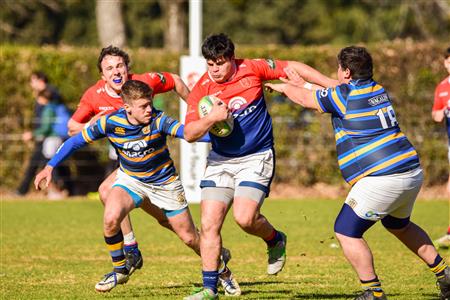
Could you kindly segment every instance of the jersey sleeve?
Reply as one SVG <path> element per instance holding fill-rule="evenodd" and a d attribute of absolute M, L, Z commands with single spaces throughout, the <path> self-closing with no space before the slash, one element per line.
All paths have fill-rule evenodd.
<path fill-rule="evenodd" d="M 199 84 L 200 80 L 199 80 L 190 93 L 188 97 L 187 104 L 187 110 L 185 120 L 185 124 L 187 124 L 191 122 L 196 121 L 200 119 L 197 108 L 200 100 L 203 96 L 206 96 L 206 92 L 201 89 Z"/>
<path fill-rule="evenodd" d="M 133 79 L 141 80 L 142 81 L 149 85 L 153 90 L 155 95 L 156 94 L 163 93 L 173 90 L 175 87 L 175 81 L 173 77 L 170 73 L 166 72 L 151 72 L 139 75 L 138 75 L 134 78 Z"/>
<path fill-rule="evenodd" d="M 85 123 L 89 121 L 95 114 L 91 104 L 90 94 L 89 90 L 84 93 L 76 110 L 72 116 L 71 118 L 75 121 L 79 123 Z"/>
<path fill-rule="evenodd" d="M 82 130 L 81 133 L 82 137 L 86 143 L 91 143 L 96 140 L 101 138 L 106 137 L 107 117 L 109 116 L 103 116 L 97 120 L 94 124 Z"/>
<path fill-rule="evenodd" d="M 435 111 L 444 109 L 447 105 L 447 103 L 443 103 L 442 99 L 443 98 L 439 97 L 440 90 L 439 85 L 438 85 L 435 90 L 434 95 L 434 101 L 432 109 L 432 111 Z"/>
<path fill-rule="evenodd" d="M 281 77 L 286 77 L 286 74 L 284 70 L 287 66 L 287 61 L 268 59 L 253 59 L 249 61 L 251 66 L 256 75 L 264 81 L 269 80 L 273 80 L 277 79 Z"/>
<path fill-rule="evenodd" d="M 314 96 L 314 100 L 318 102 L 319 106 L 319 111 L 325 113 L 329 113 L 344 116 L 346 112 L 347 102 L 346 98 L 344 95 L 348 94 L 348 90 L 346 85 L 341 85 L 334 88 L 328 88 L 315 91 Z"/>
<path fill-rule="evenodd" d="M 182 136 L 177 136 L 179 128 L 183 125 L 178 121 L 164 114 L 161 114 L 156 121 L 157 123 L 158 130 L 168 135 L 175 137 L 182 138 Z"/>

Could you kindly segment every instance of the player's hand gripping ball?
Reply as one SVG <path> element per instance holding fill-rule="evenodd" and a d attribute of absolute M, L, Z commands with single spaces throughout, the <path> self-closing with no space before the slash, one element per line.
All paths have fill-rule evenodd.
<path fill-rule="evenodd" d="M 211 127 L 210 132 L 211 133 L 219 137 L 225 137 L 231 134 L 233 128 L 234 122 L 234 118 L 230 115 L 227 119 L 223 121 L 217 122 Z M 209 95 L 210 96 L 205 96 L 199 101 L 198 106 L 198 111 L 200 118 L 202 118 L 209 114 L 213 107 L 213 103 L 221 100 L 215 96 Z"/>

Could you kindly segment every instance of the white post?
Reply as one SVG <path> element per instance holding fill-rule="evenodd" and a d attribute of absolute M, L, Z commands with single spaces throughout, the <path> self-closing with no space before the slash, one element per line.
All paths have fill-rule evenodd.
<path fill-rule="evenodd" d="M 182 56 L 180 63 L 180 76 L 186 83 L 191 90 L 200 77 L 206 70 L 205 60 L 200 56 L 201 52 L 200 50 L 202 31 L 202 0 L 190 0 L 189 5 L 189 56 Z M 200 202 L 200 195 L 201 191 L 199 187 L 201 177 L 203 176 L 206 164 L 206 157 L 209 150 L 209 144 L 205 143 L 193 143 L 191 144 L 181 139 L 180 146 L 180 154 L 181 162 L 180 166 L 181 172 L 180 171 L 181 178 L 185 191 L 188 202 L 192 203 L 196 203 Z M 183 100 L 180 100 L 180 120 L 184 122 L 187 106 Z"/>

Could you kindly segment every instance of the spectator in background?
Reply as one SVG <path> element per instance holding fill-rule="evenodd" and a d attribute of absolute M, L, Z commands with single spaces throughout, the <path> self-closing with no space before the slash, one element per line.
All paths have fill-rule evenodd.
<path fill-rule="evenodd" d="M 22 136 L 22 141 L 27 142 L 34 141 L 34 147 L 26 170 L 21 183 L 18 188 L 16 193 L 19 195 L 24 195 L 28 192 L 30 184 L 38 168 L 46 164 L 46 160 L 42 152 L 43 148 L 43 137 L 34 135 L 32 131 L 25 131 Z M 55 87 L 49 84 L 46 74 L 40 71 L 36 71 L 31 74 L 30 81 L 30 86 L 32 90 L 32 93 L 35 98 L 35 103 L 33 116 L 32 129 L 38 129 L 41 125 L 41 117 L 44 106 L 40 101 L 44 99 L 37 96 L 46 90 L 51 92 L 50 99 L 60 100 L 61 96 Z"/>
<path fill-rule="evenodd" d="M 432 110 L 432 117 L 435 122 L 442 122 L 445 118 L 446 122 L 448 141 L 448 158 L 450 163 L 450 76 L 445 77 L 445 79 L 438 84 L 435 90 L 434 100 L 434 104 Z M 442 248 L 450 248 L 450 223 L 446 234 L 434 242 L 437 247 Z M 450 46 L 446 51 L 444 57 L 444 65 L 447 71 L 450 75 Z M 447 185 L 448 196 L 450 197 L 450 174 Z"/>

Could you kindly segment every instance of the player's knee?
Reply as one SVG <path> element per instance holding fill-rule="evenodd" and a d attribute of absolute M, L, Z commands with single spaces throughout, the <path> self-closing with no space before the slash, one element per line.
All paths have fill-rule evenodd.
<path fill-rule="evenodd" d="M 234 218 L 237 224 L 244 230 L 249 230 L 253 228 L 255 226 L 256 218 L 255 216 L 247 214 L 234 214 Z"/>
<path fill-rule="evenodd" d="M 205 222 L 202 220 L 201 230 L 200 231 L 200 235 L 203 237 L 207 237 L 217 235 L 221 234 L 220 233 L 220 225 L 213 222 Z"/>
<path fill-rule="evenodd" d="M 362 238 L 363 234 L 375 223 L 375 221 L 367 220 L 360 217 L 355 213 L 351 207 L 346 204 L 344 204 L 340 212 L 335 221 L 334 228 L 335 233 L 338 233 L 345 236 L 355 238 Z"/>
<path fill-rule="evenodd" d="M 102 202 L 102 203 L 106 203 L 105 202 L 111 190 L 112 189 L 110 185 L 104 182 L 99 186 L 98 190 L 100 199 Z"/>
<path fill-rule="evenodd" d="M 104 215 L 104 228 L 105 232 L 114 232 L 120 229 L 120 221 L 117 215 L 113 213 L 109 213 Z"/>
<path fill-rule="evenodd" d="M 410 219 L 409 217 L 405 218 L 397 218 L 389 215 L 387 216 L 381 220 L 383 226 L 389 231 L 395 235 L 401 234 L 406 231 L 411 224 Z"/>

